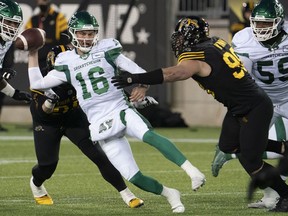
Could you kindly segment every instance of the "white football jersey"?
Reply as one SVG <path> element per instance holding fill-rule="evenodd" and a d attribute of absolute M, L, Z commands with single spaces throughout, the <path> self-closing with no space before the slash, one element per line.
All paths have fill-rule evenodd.
<path fill-rule="evenodd" d="M 0 67 L 1 69 L 3 64 L 4 58 L 8 50 L 12 44 L 12 41 L 8 41 L 4 43 L 4 44 L 3 46 L 0 42 Z"/>
<path fill-rule="evenodd" d="M 264 89 L 271 99 L 274 105 L 281 104 L 288 101 L 288 40 L 287 36 L 277 47 L 272 50 L 262 45 L 256 40 L 250 27 L 248 27 L 235 34 L 232 40 L 232 44 L 235 51 L 238 55 L 259 86 Z M 288 33 L 288 23 L 284 23 L 284 30 Z"/>
<path fill-rule="evenodd" d="M 77 98 L 81 107 L 86 114 L 90 123 L 94 123 L 99 121 L 102 118 L 120 110 L 127 109 L 129 105 L 122 89 L 117 89 L 111 82 L 111 78 L 116 74 L 118 66 L 132 73 L 146 72 L 136 64 L 121 54 L 122 48 L 121 44 L 116 39 L 103 39 L 98 42 L 87 55 L 80 57 L 76 52 L 76 50 L 67 51 L 59 54 L 55 62 L 55 67 L 58 71 L 53 70 L 47 75 L 52 75 L 70 83 L 73 85 L 77 92 Z M 63 77 L 63 71 L 65 73 L 66 81 Z"/>

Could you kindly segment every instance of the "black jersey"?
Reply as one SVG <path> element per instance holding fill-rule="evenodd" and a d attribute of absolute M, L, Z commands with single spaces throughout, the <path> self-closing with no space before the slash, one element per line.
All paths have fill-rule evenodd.
<path fill-rule="evenodd" d="M 45 123 L 53 124 L 53 123 L 58 125 L 64 123 L 61 121 L 64 121 L 72 110 L 76 109 L 80 109 L 78 101 L 76 97 L 76 91 L 72 85 L 68 84 L 63 84 L 61 85 L 56 87 L 52 89 L 59 97 L 59 99 L 54 108 L 52 113 L 48 114 L 43 111 L 42 106 L 45 101 L 47 98 L 42 91 L 32 90 L 32 97 L 33 99 L 30 108 L 32 116 L 34 121 Z"/>
<path fill-rule="evenodd" d="M 264 97 L 268 97 L 264 91 L 258 86 L 247 71 L 238 57 L 234 52 L 233 48 L 225 41 L 217 37 L 212 37 L 211 39 L 192 47 L 189 51 L 182 53 L 177 60 L 180 62 L 184 60 L 197 60 L 204 61 L 211 66 L 211 74 L 207 77 L 200 77 L 196 75 L 192 76 L 192 77 L 207 93 L 212 95 L 216 100 L 224 104 L 233 115 L 240 116 L 244 115 L 261 102 Z"/>

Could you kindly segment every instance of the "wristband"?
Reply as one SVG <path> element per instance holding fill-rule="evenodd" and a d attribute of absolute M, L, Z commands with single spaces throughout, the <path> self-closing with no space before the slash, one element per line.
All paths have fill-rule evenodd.
<path fill-rule="evenodd" d="M 13 97 L 15 93 L 15 89 L 8 83 L 6 83 L 6 85 L 2 90 L 1 88 L 1 92 L 8 96 Z"/>
<path fill-rule="evenodd" d="M 163 72 L 161 68 L 145 73 L 137 74 L 138 76 L 137 78 L 139 79 L 139 83 L 144 84 L 159 84 L 163 83 L 164 79 L 163 76 Z"/>

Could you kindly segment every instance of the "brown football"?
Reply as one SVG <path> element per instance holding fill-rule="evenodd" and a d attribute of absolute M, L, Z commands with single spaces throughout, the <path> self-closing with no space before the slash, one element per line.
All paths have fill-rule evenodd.
<path fill-rule="evenodd" d="M 46 32 L 43 30 L 39 28 L 31 28 L 25 30 L 20 34 L 18 36 L 15 41 L 15 47 L 21 50 L 29 51 L 38 49 L 42 47 L 45 43 Z"/>

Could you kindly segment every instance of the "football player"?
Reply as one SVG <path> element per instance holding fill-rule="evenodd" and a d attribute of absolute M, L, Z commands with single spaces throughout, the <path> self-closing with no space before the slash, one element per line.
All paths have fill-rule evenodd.
<path fill-rule="evenodd" d="M 165 82 L 170 82 L 187 79 L 192 77 L 207 93 L 212 95 L 217 100 L 227 107 L 227 111 L 222 124 L 222 128 L 219 141 L 219 147 L 223 152 L 230 153 L 240 153 L 239 160 L 246 172 L 250 175 L 252 179 L 258 179 L 255 185 L 263 187 L 269 185 L 266 178 L 259 180 L 258 176 L 266 175 L 267 171 L 273 171 L 269 178 L 269 183 L 270 187 L 277 191 L 280 196 L 279 201 L 273 211 L 288 212 L 288 187 L 277 172 L 276 168 L 262 160 L 262 156 L 267 144 L 269 127 L 273 113 L 273 105 L 271 100 L 265 92 L 255 82 L 229 44 L 220 38 L 216 37 L 208 37 L 209 30 L 208 24 L 205 20 L 198 17 L 188 17 L 180 20 L 176 26 L 175 31 L 171 36 L 172 49 L 178 59 L 178 63 L 176 66 L 154 70 L 149 73 L 135 74 L 125 72 L 112 78 L 115 85 L 119 88 L 135 83 L 152 84 L 159 84 Z M 272 65 L 269 61 L 260 66 Z M 246 38 L 251 40 L 252 36 Z M 262 55 L 259 51 L 258 55 Z"/>
<path fill-rule="evenodd" d="M 197 191 L 205 182 L 205 176 L 194 166 L 193 166 L 171 141 L 153 131 L 150 125 L 135 109 L 130 107 L 122 90 L 118 89 L 111 83 L 111 79 L 119 69 L 139 72 L 144 72 L 144 70 L 121 53 L 122 47 L 120 43 L 115 38 L 98 40 L 98 24 L 96 18 L 91 14 L 85 11 L 80 11 L 75 13 L 70 19 L 68 23 L 70 33 L 72 37 L 72 44 L 76 49 L 59 54 L 55 64 L 55 69 L 50 72 L 46 77 L 42 78 L 38 71 L 33 71 L 33 67 L 38 66 L 36 61 L 37 53 L 30 53 L 29 67 L 29 74 L 34 77 L 35 81 L 31 82 L 31 89 L 47 89 L 67 82 L 72 84 L 75 88 L 77 93 L 77 98 L 81 107 L 87 116 L 89 123 L 91 138 L 94 142 L 98 142 L 112 163 L 119 171 L 123 177 L 138 187 L 149 192 L 166 197 L 174 213 L 181 213 L 185 211 L 184 205 L 182 204 L 179 191 L 165 186 L 153 178 L 143 175 L 135 161 L 129 144 L 125 136 L 126 134 L 145 142 L 159 150 L 165 157 L 183 169 L 188 175 L 192 181 L 192 189 Z M 140 85 L 135 87 L 130 96 L 132 102 L 143 98 L 147 90 L 147 85 Z"/>
<path fill-rule="evenodd" d="M 284 18 L 285 17 L 283 5 L 277 0 L 262 0 L 254 9 L 250 18 L 251 26 L 240 31 L 233 37 L 232 41 L 235 51 L 239 56 L 241 60 L 256 82 L 268 95 L 272 100 L 274 108 L 274 112 L 270 127 L 274 124 L 278 134 L 282 134 L 279 141 L 269 140 L 267 151 L 272 151 L 280 153 L 276 155 L 268 152 L 265 158 L 272 159 L 282 157 L 282 153 L 288 148 L 288 144 L 283 140 L 287 140 L 285 129 L 281 117 L 286 118 L 286 123 L 288 116 L 288 91 L 287 66 L 288 60 L 287 56 L 288 46 L 288 40 L 287 35 L 288 29 L 288 25 Z M 264 197 L 260 200 L 248 205 L 248 207 L 255 208 L 273 208 L 277 202 L 279 195 L 270 188 L 264 189 Z M 217 149 L 215 155 L 212 165 L 212 174 L 217 176 L 223 164 L 228 161 L 231 157 L 235 158 L 235 155 L 225 154 Z M 284 175 L 281 178 L 286 179 Z"/>
<path fill-rule="evenodd" d="M 0 50 L 1 48 L 0 55 L 0 69 L 1 73 L 0 80 L 0 91 L 6 95 L 11 97 L 16 100 L 22 100 L 26 102 L 31 102 L 31 95 L 26 92 L 20 91 L 12 87 L 4 78 L 9 79 L 11 74 L 15 74 L 12 69 L 3 69 L 2 66 L 4 58 L 6 54 L 13 42 L 16 38 L 23 23 L 23 19 L 22 10 L 18 3 L 11 0 L 1 0 L 0 3 Z"/>
<path fill-rule="evenodd" d="M 59 158 L 60 143 L 63 136 L 65 136 L 81 150 L 99 169 L 104 179 L 117 189 L 125 203 L 132 208 L 137 208 L 145 203 L 133 194 L 126 185 L 120 174 L 111 163 L 101 148 L 98 144 L 93 144 L 90 137 L 87 118 L 79 106 L 76 96 L 76 90 L 69 84 L 63 84 L 46 92 L 32 90 L 32 94 L 33 100 L 31 104 L 31 113 L 33 121 L 33 130 L 35 150 L 37 159 L 37 163 L 32 169 L 32 176 L 30 180 L 30 186 L 36 203 L 42 205 L 52 205 L 53 201 L 51 197 L 44 186 L 44 182 L 52 176 L 57 166 Z M 46 73 L 53 69 L 55 60 L 59 53 L 71 50 L 66 46 L 61 45 L 53 48 L 47 55 L 47 62 Z M 34 81 L 29 76 L 29 78 L 30 83 Z M 38 70 L 38 67 L 33 70 Z"/>

